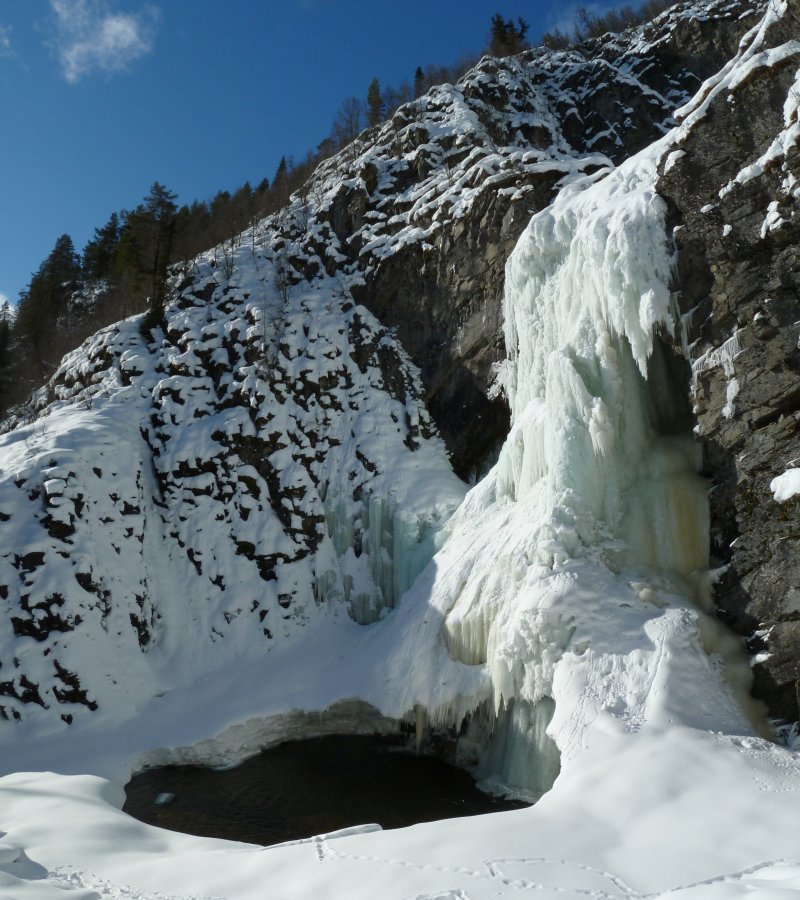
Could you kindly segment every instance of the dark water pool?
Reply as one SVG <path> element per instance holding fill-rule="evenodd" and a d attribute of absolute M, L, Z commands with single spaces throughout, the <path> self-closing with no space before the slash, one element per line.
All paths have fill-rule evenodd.
<path fill-rule="evenodd" d="M 328 736 L 278 745 L 230 770 L 215 770 L 197 766 L 173 766 L 150 770 L 134 777 L 126 787 L 125 811 L 141 821 L 176 831 L 266 845 L 311 836 L 359 824 L 377 823 L 387 830 L 416 823 L 520 808 L 527 804 L 495 798 L 478 790 L 468 773 L 437 758 L 409 753 L 400 739 L 374 736 Z M 170 803 L 156 804 L 156 798 L 164 794 L 175 794 Z"/>

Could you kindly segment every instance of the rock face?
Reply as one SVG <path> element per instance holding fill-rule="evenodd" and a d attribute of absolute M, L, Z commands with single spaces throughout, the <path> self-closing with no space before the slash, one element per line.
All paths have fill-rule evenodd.
<path fill-rule="evenodd" d="M 427 405 L 450 451 L 454 469 L 463 478 L 472 477 L 508 431 L 508 409 L 500 397 L 488 398 L 493 364 L 505 358 L 501 329 L 505 261 L 533 213 L 547 206 L 566 179 L 616 164 L 648 144 L 673 125 L 672 110 L 690 97 L 704 78 L 719 69 L 735 52 L 738 40 L 756 11 L 751 4 L 716 2 L 699 6 L 681 3 L 648 25 L 621 35 L 609 35 L 566 51 L 534 50 L 509 59 L 485 58 L 455 85 L 444 85 L 398 110 L 390 121 L 361 135 L 350 147 L 321 166 L 304 193 L 275 222 L 296 268 L 305 273 L 316 254 L 350 286 L 354 297 L 392 328 L 421 371 Z"/>
<path fill-rule="evenodd" d="M 800 4 L 793 0 L 784 16 L 771 24 L 768 37 L 772 50 L 754 59 L 747 75 L 731 92 L 711 97 L 704 115 L 687 128 L 678 152 L 665 161 L 658 191 L 672 203 L 678 264 L 677 281 L 687 344 L 693 364 L 697 429 L 705 448 L 706 472 L 711 482 L 712 550 L 721 573 L 714 592 L 719 612 L 735 630 L 748 638 L 754 654 L 755 693 L 766 701 L 772 715 L 786 722 L 796 722 L 800 711 L 800 495 L 777 502 L 769 485 L 782 472 L 800 465 L 800 252 L 800 125 L 797 120 L 800 103 Z"/>

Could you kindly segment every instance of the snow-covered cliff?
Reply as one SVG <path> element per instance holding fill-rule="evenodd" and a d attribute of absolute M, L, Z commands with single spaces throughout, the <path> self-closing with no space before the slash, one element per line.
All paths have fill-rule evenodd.
<path fill-rule="evenodd" d="M 247 240 L 235 252 L 231 277 L 220 278 L 210 258 L 197 260 L 193 277 L 176 290 L 164 334 L 148 345 L 136 319 L 105 330 L 65 360 L 49 388 L 55 397 L 34 422 L 2 437 L 0 582 L 4 607 L 2 719 L 60 717 L 69 722 L 99 706 L 130 712 L 146 697 L 163 691 L 165 678 L 191 681 L 200 673 L 256 655 L 315 617 L 350 615 L 360 623 L 372 622 L 393 605 L 434 552 L 433 532 L 460 502 L 463 492 L 422 402 L 417 372 L 391 334 L 331 278 L 281 296 L 274 286 L 272 264 Z"/>
<path fill-rule="evenodd" d="M 132 320 L 99 335 L 61 367 L 34 423 L 4 435 L 0 527 L 21 549 L 0 551 L 10 632 L 2 652 L 6 717 L 3 761 L 8 770 L 57 770 L 0 779 L 0 883 L 23 896 L 214 896 L 263 897 L 266 883 L 281 897 L 336 896 L 463 900 L 517 893 L 577 897 L 730 897 L 800 890 L 795 818 L 800 766 L 796 753 L 773 742 L 761 709 L 747 700 L 749 666 L 740 646 L 711 616 L 708 505 L 677 353 L 682 337 L 669 207 L 657 191 L 659 175 L 680 162 L 693 127 L 758 72 L 799 52 L 783 31 L 797 4 L 773 3 L 763 12 L 719 5 L 746 32 L 733 59 L 705 82 L 659 139 L 621 163 L 566 154 L 546 163 L 561 172 L 558 196 L 532 216 L 507 265 L 503 316 L 507 357 L 495 373 L 509 401 L 512 425 L 494 466 L 464 497 L 423 403 L 418 374 L 395 335 L 352 297 L 369 283 L 369 261 L 430 238 L 423 220 L 398 221 L 396 234 L 374 232 L 361 269 L 324 232 L 339 191 L 331 168 L 304 224 L 301 196 L 284 216 L 207 255 L 176 279 L 166 330 L 146 343 Z M 267 851 L 161 833 L 121 815 L 119 786 L 133 766 L 168 760 L 227 763 L 287 734 L 360 727 L 390 728 L 401 717 L 426 727 L 459 729 L 458 754 L 488 782 L 541 800 L 529 809 L 473 821 L 440 823 L 395 832 L 324 836 Z M 467 185 L 446 193 L 444 181 L 430 213 L 468 197 Z M 666 35 L 693 8 L 663 18 Z"/>

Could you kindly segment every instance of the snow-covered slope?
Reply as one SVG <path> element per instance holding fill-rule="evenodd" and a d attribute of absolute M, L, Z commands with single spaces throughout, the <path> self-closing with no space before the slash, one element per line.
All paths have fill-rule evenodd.
<path fill-rule="evenodd" d="M 508 265 L 504 309 L 508 358 L 500 375 L 510 400 L 513 426 L 497 463 L 440 530 L 436 555 L 417 524 L 445 518 L 460 489 L 444 468 L 442 445 L 426 434 L 413 371 L 391 336 L 336 287 L 281 296 L 283 315 L 266 314 L 255 290 L 272 283 L 280 258 L 241 242 L 228 266 L 233 285 L 214 284 L 208 257 L 176 300 L 161 347 L 147 354 L 131 323 L 104 335 L 59 377 L 61 396 L 36 427 L 5 436 L 6 454 L 32 486 L 9 484 L 0 509 L 41 539 L 32 549 L 67 563 L 90 521 L 82 515 L 91 500 L 102 505 L 108 539 L 140 543 L 140 578 L 164 577 L 165 591 L 221 577 L 227 588 L 195 608 L 188 592 L 168 597 L 175 622 L 147 621 L 144 653 L 119 634 L 125 621 L 92 606 L 98 625 L 18 636 L 12 651 L 27 675 L 86 640 L 85 653 L 116 642 L 121 664 L 137 656 L 119 708 L 107 702 L 69 727 L 38 710 L 6 731 L 3 761 L 11 773 L 0 781 L 0 884 L 10 897 L 63 897 L 327 897 L 450 900 L 526 895 L 609 898 L 782 896 L 800 891 L 800 852 L 795 825 L 800 766 L 797 754 L 762 737 L 759 710 L 742 704 L 747 671 L 736 645 L 703 609 L 709 584 L 706 497 L 662 346 L 676 323 L 665 203 L 655 192 L 658 170 L 715 96 L 725 96 L 771 56 L 772 24 L 793 11 L 775 2 L 743 40 L 735 60 L 704 85 L 678 127 L 616 169 L 569 180 L 553 204 L 533 217 Z M 160 832 L 122 815 L 120 785 L 133 764 L 174 758 L 227 762 L 292 729 L 310 731 L 316 718 L 301 715 L 355 697 L 391 718 L 413 715 L 420 726 L 456 724 L 472 714 L 459 748 L 491 780 L 543 798 L 529 810 L 381 833 L 368 828 L 266 850 Z M 264 597 L 277 590 L 285 567 L 296 594 L 265 652 L 253 650 L 245 607 L 228 621 L 239 560 L 265 570 Z M 391 531 L 380 510 L 394 503 L 392 548 L 369 573 L 373 599 L 398 593 L 418 566 L 422 571 L 391 612 L 364 628 L 344 614 L 365 610 L 347 581 L 377 546 L 371 534 Z M 273 497 L 274 477 L 292 503 L 320 503 L 320 540 L 293 525 L 306 509 L 275 511 L 278 561 L 245 530 L 250 517 L 230 509 Z M 260 440 L 281 414 L 286 434 L 308 436 L 289 448 L 269 448 L 276 476 L 245 455 L 252 424 Z M 342 387 L 325 429 L 310 427 L 326 414 L 305 395 L 303 373 L 322 385 L 340 369 Z M 69 492 L 83 465 L 120 479 L 118 498 Z M 55 590 L 50 567 L 21 557 L 8 562 L 23 589 Z M 213 517 L 227 510 L 220 550 L 203 539 Z M 360 490 L 348 492 L 350 458 L 341 451 L 350 429 Z M 312 451 L 323 432 L 342 440 L 321 460 Z M 142 510 L 160 522 L 152 546 Z M 143 448 L 153 451 L 151 472 L 137 462 Z M 172 571 L 149 567 L 160 550 Z M 290 610 L 305 599 L 302 629 Z M 346 499 L 345 509 L 326 509 L 330 496 Z M 98 683 L 117 689 L 98 664 Z M 191 504 L 164 501 L 187 491 Z M 206 376 L 217 352 L 224 367 Z M 372 407 L 390 415 L 362 421 Z M 231 494 L 234 477 L 250 490 Z M 190 634 L 209 638 L 184 648 Z"/>
<path fill-rule="evenodd" d="M 208 258 L 196 261 L 194 279 L 175 294 L 164 335 L 148 346 L 135 319 L 104 331 L 66 359 L 49 388 L 56 397 L 32 424 L 3 436 L 0 487 L 0 589 L 4 609 L 2 719 L 63 718 L 67 723 L 99 706 L 129 713 L 146 697 L 238 659 L 269 652 L 270 646 L 315 616 L 348 615 L 366 624 L 390 609 L 433 553 L 433 531 L 464 495 L 421 402 L 417 373 L 388 331 L 331 280 L 319 279 L 312 290 L 276 293 L 268 263 L 243 245 L 234 258 L 240 271 L 218 281 Z"/>

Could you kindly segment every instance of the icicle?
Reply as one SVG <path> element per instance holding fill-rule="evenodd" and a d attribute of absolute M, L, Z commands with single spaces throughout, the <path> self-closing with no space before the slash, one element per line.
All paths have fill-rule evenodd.
<path fill-rule="evenodd" d="M 725 376 L 729 379 L 733 377 L 735 371 L 734 360 L 742 351 L 738 328 L 722 345 L 706 352 L 692 363 L 693 382 L 695 386 L 700 374 L 718 366 L 722 366 Z"/>
<path fill-rule="evenodd" d="M 426 711 L 424 706 L 417 704 L 414 709 L 415 715 L 415 749 L 417 754 L 419 753 L 423 743 L 425 735 L 426 723 Z"/>

